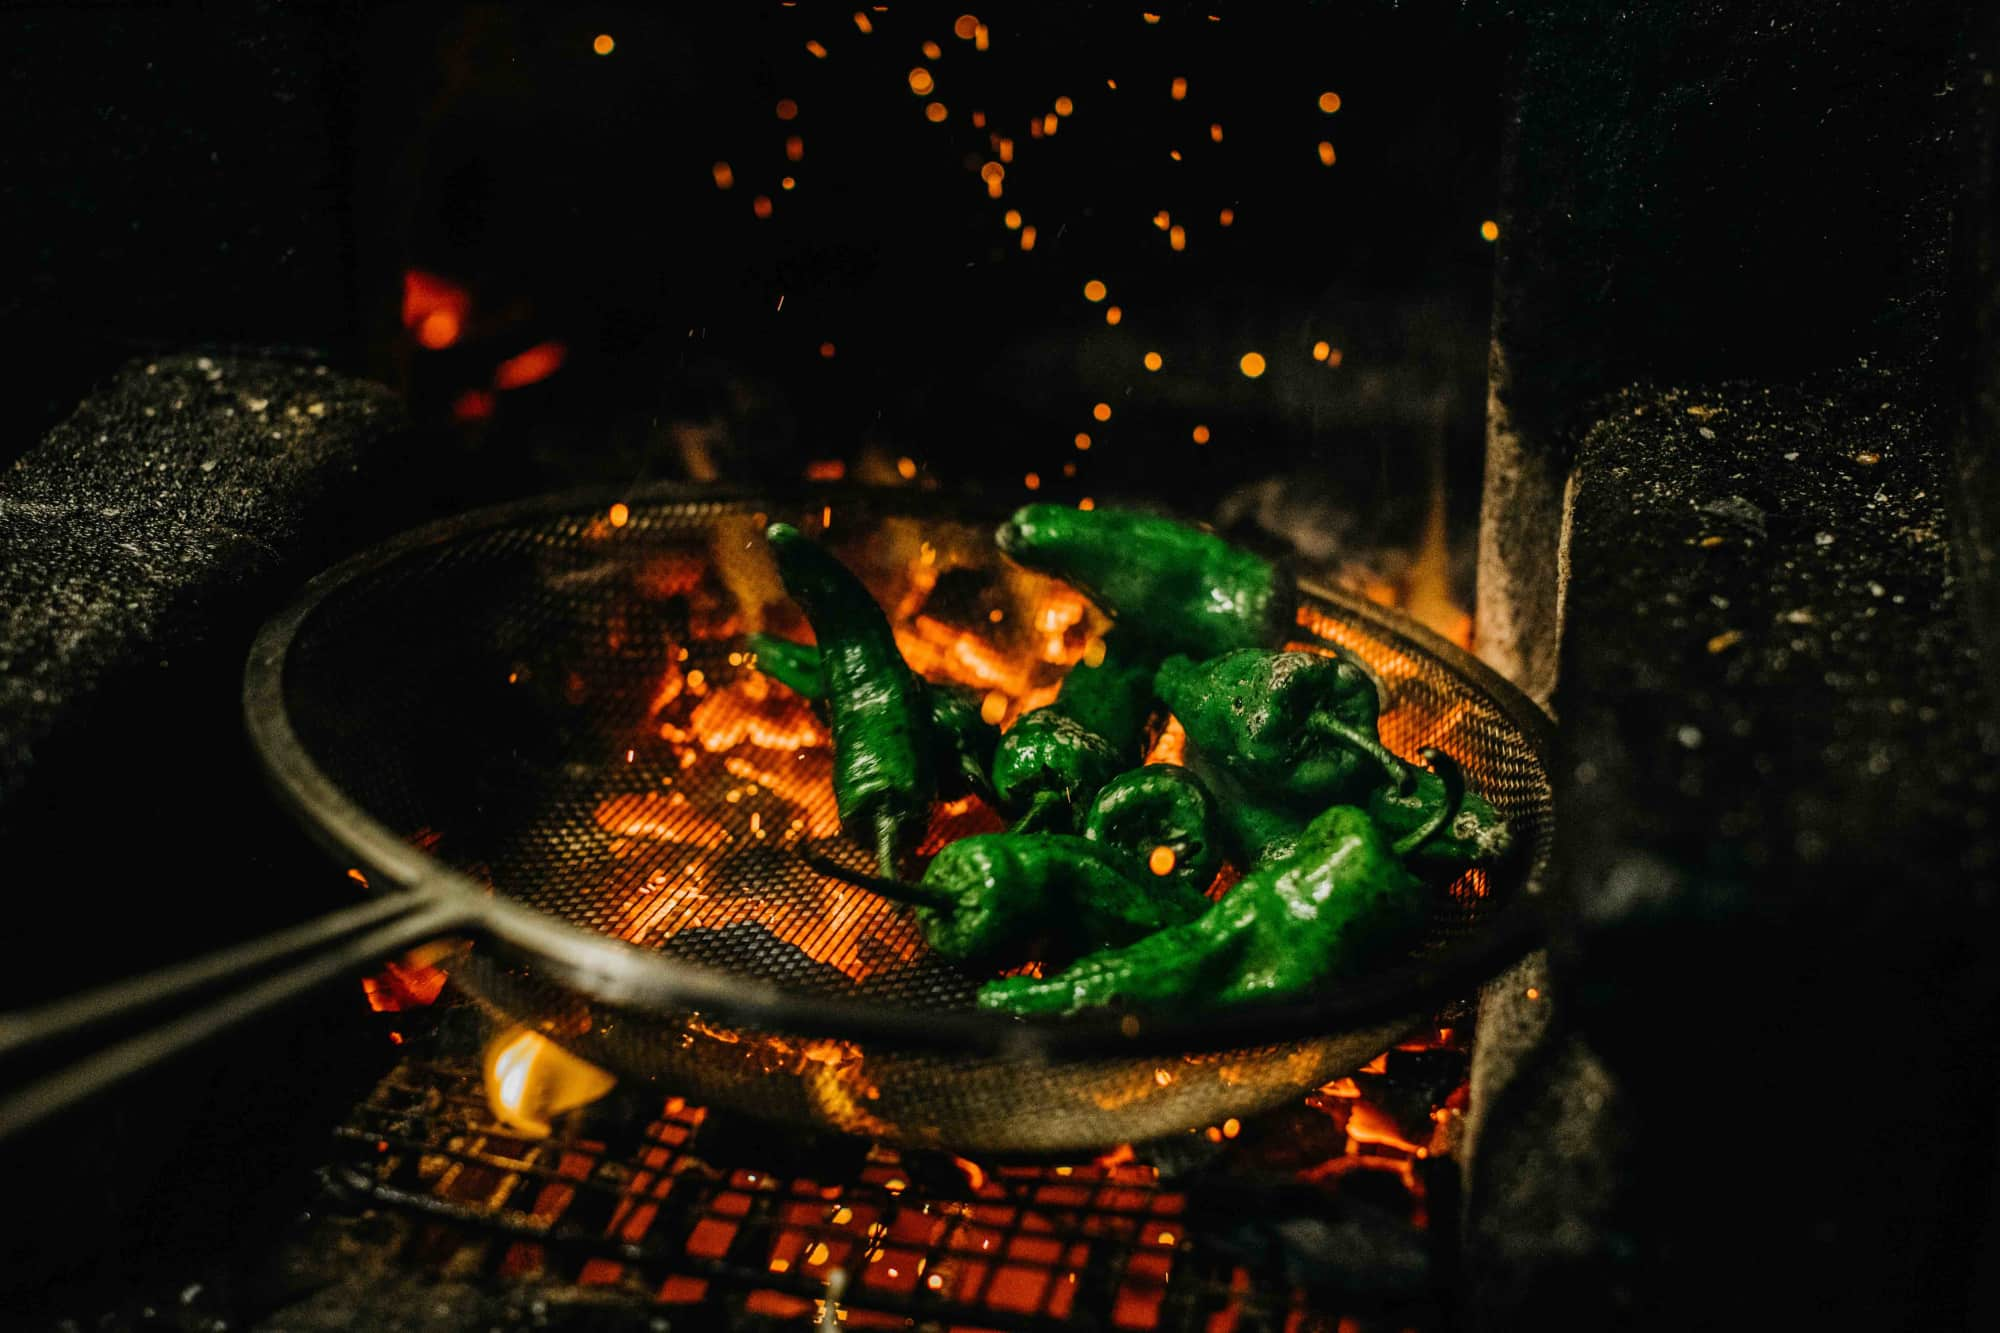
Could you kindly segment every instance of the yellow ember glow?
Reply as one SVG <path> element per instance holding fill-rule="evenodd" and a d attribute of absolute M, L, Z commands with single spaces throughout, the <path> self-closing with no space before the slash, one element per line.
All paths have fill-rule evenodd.
<path fill-rule="evenodd" d="M 1341 106 L 1341 97 L 1336 93 L 1328 91 L 1319 95 L 1318 102 L 1319 109 L 1324 113 L 1330 114 L 1338 111 Z"/>
<path fill-rule="evenodd" d="M 1094 498 L 1086 496 L 1079 499 L 1077 507 L 1083 511 L 1090 511 L 1094 509 Z"/>
<path fill-rule="evenodd" d="M 615 42 L 610 34 L 598 34 L 594 39 L 592 46 L 593 51 L 600 56 L 610 55 L 615 48 Z"/>
<path fill-rule="evenodd" d="M 1143 358 L 1143 363 L 1148 371 L 1157 372 L 1162 368 L 1163 359 L 1160 353 L 1156 351 L 1148 351 Z"/>
<path fill-rule="evenodd" d="M 1169 228 L 1169 236 L 1170 248 L 1176 252 L 1183 251 L 1186 246 L 1186 233 L 1183 227 L 1177 224 Z"/>
<path fill-rule="evenodd" d="M 997 149 L 999 160 L 1003 163 L 1009 163 L 1013 160 L 1014 152 L 1014 142 L 1011 138 L 1000 137 L 997 142 Z"/>
<path fill-rule="evenodd" d="M 856 11 L 853 16 L 853 20 L 858 30 L 864 34 L 872 33 L 872 23 L 865 13 Z"/>
<path fill-rule="evenodd" d="M 830 1256 L 830 1249 L 823 1241 L 815 1244 L 807 1253 L 805 1257 L 805 1263 L 814 1266 L 825 1264 Z"/>
<path fill-rule="evenodd" d="M 1003 219 L 1005 226 L 1011 230 L 1018 230 L 1022 224 L 1022 216 L 1018 209 L 1010 209 L 1004 214 Z"/>
<path fill-rule="evenodd" d="M 989 46 L 989 31 L 985 24 L 981 24 L 976 28 L 974 37 L 975 49 L 982 52 L 986 51 Z"/>
<path fill-rule="evenodd" d="M 1084 284 L 1083 293 L 1086 299 L 1091 302 L 1099 302 L 1105 299 L 1107 292 L 1106 286 L 1101 280 L 1091 279 Z"/>
<path fill-rule="evenodd" d="M 1223 141 L 1224 135 L 1223 128 L 1220 123 L 1213 123 L 1209 128 L 1209 135 L 1212 141 L 1219 143 Z"/>
<path fill-rule="evenodd" d="M 1004 189 L 1004 181 L 998 177 L 986 180 L 986 187 L 989 198 L 998 199 L 1002 196 Z"/>
<path fill-rule="evenodd" d="M 794 177 L 786 176 L 780 179 L 780 189 L 788 191 L 793 190 L 796 185 L 796 181 Z"/>
<path fill-rule="evenodd" d="M 832 359 L 836 354 L 836 346 L 831 340 L 819 344 L 818 353 L 822 359 Z"/>
<path fill-rule="evenodd" d="M 1187 93 L 1187 80 L 1183 77 L 1176 77 L 1172 82 L 1170 89 L 1170 95 L 1173 100 L 1184 100 Z"/>
<path fill-rule="evenodd" d="M 774 109 L 776 115 L 780 120 L 789 121 L 796 119 L 798 112 L 798 105 L 794 99 L 784 98 L 777 102 Z"/>
<path fill-rule="evenodd" d="M 1183 156 L 1178 149 L 1172 149 L 1169 153 L 1171 160 L 1178 162 L 1183 160 Z"/>
<path fill-rule="evenodd" d="M 1257 352 L 1248 352 L 1240 359 L 1239 366 L 1242 374 L 1253 379 L 1259 377 L 1265 372 L 1266 366 L 1265 358 Z"/>
<path fill-rule="evenodd" d="M 1327 141 L 1321 141 L 1318 145 L 1317 150 L 1319 159 L 1322 165 L 1329 166 L 1335 164 L 1336 156 L 1333 145 Z"/>
<path fill-rule="evenodd" d="M 1028 472 L 1024 478 L 1024 484 L 1027 489 L 1031 490 L 1035 490 L 1039 489 L 1041 482 L 1039 474 L 1034 472 Z"/>
<path fill-rule="evenodd" d="M 578 1058 L 534 1032 L 518 1028 L 497 1037 L 488 1047 L 483 1061 L 486 1098 L 495 1116 L 511 1129 L 528 1137 L 545 1138 L 551 1131 L 551 1118 L 600 1099 L 616 1085 L 612 1075 Z"/>
<path fill-rule="evenodd" d="M 1105 322 L 1109 325 L 1118 325 L 1122 319 L 1122 308 L 1116 305 L 1112 305 L 1105 310 Z"/>
<path fill-rule="evenodd" d="M 772 202 L 768 196 L 759 195 L 753 199 L 752 210 L 754 215 L 760 219 L 767 219 L 772 215 L 773 207 Z"/>
<path fill-rule="evenodd" d="M 618 502 L 611 505 L 608 512 L 608 518 L 612 527 L 624 527 L 630 520 L 630 509 L 624 502 Z"/>
<path fill-rule="evenodd" d="M 1088 451 L 1092 444 L 1091 436 L 1084 432 L 1078 432 L 1073 439 L 1074 447 L 1079 451 Z"/>
<path fill-rule="evenodd" d="M 1095 420 L 1102 422 L 1108 421 L 1112 414 L 1112 408 L 1108 403 L 1100 402 L 1093 406 L 1092 413 Z"/>
<path fill-rule="evenodd" d="M 1342 350 L 1336 347 L 1330 349 L 1327 359 L 1327 365 L 1337 367 L 1342 363 L 1343 355 Z"/>
<path fill-rule="evenodd" d="M 1008 709 L 1008 697 L 999 691 L 995 690 L 988 693 L 981 702 L 981 717 L 988 725 L 998 725 Z"/>
<path fill-rule="evenodd" d="M 802 160 L 804 151 L 802 136 L 792 135 L 787 138 L 785 144 L 785 153 L 788 160 L 794 162 Z"/>
<path fill-rule="evenodd" d="M 806 44 L 806 50 L 816 58 L 825 59 L 828 53 L 826 47 L 816 40 L 809 40 Z"/>
<path fill-rule="evenodd" d="M 1072 99 L 1067 96 L 1058 96 L 1053 104 L 1057 116 L 1066 117 L 1072 114 L 1074 107 Z"/>
<path fill-rule="evenodd" d="M 1497 240 L 1499 233 L 1498 223 L 1490 219 L 1480 223 L 1480 234 L 1485 241 L 1492 242 Z"/>
<path fill-rule="evenodd" d="M 935 60 L 940 58 L 942 53 L 940 45 L 933 41 L 925 41 L 921 46 L 922 53 L 928 59 Z"/>
<path fill-rule="evenodd" d="M 1160 20 L 1160 15 L 1156 13 L 1146 12 L 1142 12 L 1142 20 L 1148 24 L 1157 24 Z"/>
<path fill-rule="evenodd" d="M 975 128 L 984 128 L 987 122 L 985 114 L 982 110 L 974 110 L 971 114 L 970 118 L 972 123 Z"/>
<path fill-rule="evenodd" d="M 1211 437 L 1209 429 L 1206 425 L 1198 424 L 1192 429 L 1192 439 L 1198 445 L 1205 445 Z"/>
<path fill-rule="evenodd" d="M 1001 163 L 996 161 L 988 161 L 981 167 L 980 172 L 982 179 L 990 183 L 1004 180 L 1006 172 L 1005 166 Z"/>
<path fill-rule="evenodd" d="M 975 37 L 979 22 L 976 16 L 968 13 L 960 15 L 955 22 L 953 28 L 954 35 L 962 40 L 971 40 Z"/>
<path fill-rule="evenodd" d="M 1225 208 L 1220 211 L 1218 218 L 1219 225 L 1223 227 L 1228 227 L 1232 225 L 1235 219 L 1235 214 L 1233 209 L 1229 208 Z"/>
<path fill-rule="evenodd" d="M 1177 858 L 1173 849 L 1165 844 L 1153 847 L 1148 859 L 1148 869 L 1156 876 L 1164 876 L 1171 873 L 1175 866 Z"/>
<path fill-rule="evenodd" d="M 941 123 L 948 118 L 948 110 L 943 103 L 936 101 L 931 101 L 925 108 L 926 119 L 932 123 Z"/>
<path fill-rule="evenodd" d="M 1153 222 L 1157 229 L 1167 230 L 1171 224 L 1171 216 L 1167 210 L 1161 210 L 1153 217 Z"/>
<path fill-rule="evenodd" d="M 734 183 L 733 169 L 727 161 L 719 161 L 713 164 L 712 173 L 714 181 L 718 189 L 726 190 L 732 188 Z"/>
<path fill-rule="evenodd" d="M 1330 344 L 1322 340 L 1313 344 L 1312 355 L 1316 361 L 1325 361 L 1329 356 L 1331 349 Z"/>
<path fill-rule="evenodd" d="M 921 96 L 929 95 L 934 90 L 934 81 L 928 70 L 920 66 L 911 68 L 908 74 L 908 85 L 912 93 Z"/>
<path fill-rule="evenodd" d="M 1042 130 L 1045 135 L 1054 135 L 1057 131 L 1060 123 L 1058 117 L 1055 113 L 1051 112 L 1044 115 L 1042 122 Z"/>
<path fill-rule="evenodd" d="M 1031 225 L 1024 227 L 1021 235 L 1020 248 L 1024 251 L 1030 251 L 1034 248 L 1036 237 L 1036 228 Z"/>
<path fill-rule="evenodd" d="M 897 460 L 896 468 L 899 476 L 905 480 L 913 479 L 917 472 L 917 467 L 913 459 L 906 457 L 902 457 Z"/>

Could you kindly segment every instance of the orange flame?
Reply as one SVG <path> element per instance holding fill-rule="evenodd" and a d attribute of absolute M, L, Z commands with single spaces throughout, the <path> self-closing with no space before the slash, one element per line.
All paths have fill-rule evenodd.
<path fill-rule="evenodd" d="M 488 1046 L 483 1061 L 485 1093 L 493 1114 L 511 1129 L 531 1139 L 549 1136 L 553 1117 L 600 1099 L 616 1085 L 616 1078 L 529 1030 L 517 1028 L 497 1036 Z"/>
<path fill-rule="evenodd" d="M 551 341 L 538 344 L 514 357 L 502 361 L 496 369 L 493 380 L 495 389 L 510 390 L 538 382 L 555 373 L 565 362 L 568 350 L 563 343 Z"/>

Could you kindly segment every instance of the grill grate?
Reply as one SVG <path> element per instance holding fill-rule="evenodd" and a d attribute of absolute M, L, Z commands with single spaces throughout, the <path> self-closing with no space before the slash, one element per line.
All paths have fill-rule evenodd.
<path fill-rule="evenodd" d="M 1343 1317 L 1392 1315 L 1394 1328 L 1429 1326 L 1437 1312 L 1391 1273 L 1381 1289 L 1352 1285 L 1335 1302 L 1298 1286 L 1299 1265 L 1271 1248 L 1272 1190 L 1308 1182 L 1313 1209 L 1330 1216 L 1355 1197 L 1407 1246 L 1421 1246 L 1431 1152 L 1384 1129 L 1423 1106 L 1437 1142 L 1447 1139 L 1463 1097 L 1464 1059 L 1449 1030 L 1427 1040 L 1396 1050 L 1370 1070 L 1245 1124 L 1230 1122 L 1156 1149 L 1185 1163 L 1176 1180 L 1122 1149 L 1106 1158 L 1061 1165 L 980 1165 L 947 1155 L 837 1137 L 776 1140 L 747 1123 L 673 1097 L 573 1115 L 537 1142 L 493 1118 L 475 1058 L 422 1050 L 393 1069 L 335 1132 L 346 1152 L 334 1175 L 343 1194 L 422 1217 L 430 1226 L 408 1255 L 437 1268 L 473 1264 L 503 1280 L 531 1280 L 637 1308 L 692 1308 L 728 1327 L 823 1317 L 831 1278 L 841 1319 L 852 1327 L 903 1326 L 909 1318 L 953 1327 L 1201 1330 L 1205 1333 L 1343 1326 Z"/>

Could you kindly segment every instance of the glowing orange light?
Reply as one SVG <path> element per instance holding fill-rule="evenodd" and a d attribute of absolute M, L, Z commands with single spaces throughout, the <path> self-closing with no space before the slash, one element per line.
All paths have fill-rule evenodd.
<path fill-rule="evenodd" d="M 772 202 L 768 196 L 758 195 L 753 199 L 752 210 L 754 215 L 760 219 L 767 219 L 772 215 L 773 207 Z"/>
<path fill-rule="evenodd" d="M 912 93 L 921 96 L 929 95 L 934 89 L 934 81 L 928 70 L 920 66 L 911 69 L 907 75 L 908 85 Z"/>
<path fill-rule="evenodd" d="M 1092 278 L 1084 284 L 1083 292 L 1085 299 L 1093 303 L 1103 301 L 1107 294 L 1107 288 L 1103 282 Z"/>
<path fill-rule="evenodd" d="M 856 12 L 853 16 L 853 20 L 858 30 L 864 34 L 872 33 L 872 23 L 866 14 L 861 12 Z"/>
<path fill-rule="evenodd" d="M 796 119 L 799 111 L 798 105 L 794 99 L 784 98 L 777 102 L 774 109 L 776 115 L 780 120 L 789 121 Z"/>
<path fill-rule="evenodd" d="M 1222 227 L 1228 227 L 1232 225 L 1235 219 L 1235 214 L 1233 209 L 1225 208 L 1220 211 L 1218 219 L 1219 223 Z"/>
<path fill-rule="evenodd" d="M 898 475 L 905 480 L 913 479 L 917 472 L 917 467 L 913 459 L 906 457 L 900 457 L 896 464 Z"/>
<path fill-rule="evenodd" d="M 622 527 L 628 525 L 630 518 L 630 509 L 624 502 L 616 502 L 610 506 L 607 517 L 612 527 Z"/>
<path fill-rule="evenodd" d="M 1224 138 L 1223 128 L 1220 123 L 1213 123 L 1209 128 L 1209 135 L 1212 141 L 1218 143 L 1222 142 Z"/>
<path fill-rule="evenodd" d="M 503 390 L 514 389 L 540 381 L 555 373 L 566 361 L 567 349 L 563 343 L 550 341 L 538 344 L 514 357 L 502 361 L 496 369 L 493 381 L 495 388 Z"/>
<path fill-rule="evenodd" d="M 976 17 L 970 13 L 960 15 L 956 20 L 953 26 L 954 35 L 962 40 L 972 40 L 980 23 Z"/>
<path fill-rule="evenodd" d="M 1079 499 L 1077 507 L 1083 511 L 1089 511 L 1094 510 L 1094 499 L 1090 497 L 1086 496 Z"/>
<path fill-rule="evenodd" d="M 484 390 L 472 389 L 462 393 L 453 402 L 452 412 L 455 419 L 461 421 L 482 420 L 491 416 L 496 405 L 493 394 Z"/>
<path fill-rule="evenodd" d="M 1036 237 L 1036 228 L 1030 224 L 1022 229 L 1020 248 L 1024 251 L 1030 251 L 1034 248 Z"/>
<path fill-rule="evenodd" d="M 1248 352 L 1239 360 L 1239 368 L 1242 374 L 1249 378 L 1258 378 L 1265 372 L 1266 366 L 1265 358 L 1257 352 Z"/>
<path fill-rule="evenodd" d="M 975 49 L 982 52 L 988 50 L 989 44 L 989 31 L 985 24 L 979 24 L 975 31 Z"/>
<path fill-rule="evenodd" d="M 1156 351 L 1148 351 L 1143 358 L 1143 363 L 1148 371 L 1157 372 L 1162 368 L 1163 360 L 1161 354 Z"/>
<path fill-rule="evenodd" d="M 804 150 L 802 137 L 798 135 L 791 135 L 785 140 L 785 154 L 788 160 L 794 162 L 802 161 Z"/>
<path fill-rule="evenodd" d="M 789 191 L 794 189 L 796 185 L 795 177 L 785 176 L 779 182 L 781 190 Z"/>
<path fill-rule="evenodd" d="M 429 316 L 440 311 L 447 311 L 461 321 L 469 309 L 470 295 L 465 289 L 445 278 L 422 270 L 405 270 L 402 312 L 402 323 L 407 329 L 418 330 Z"/>
<path fill-rule="evenodd" d="M 980 168 L 980 174 L 983 179 L 989 182 L 999 181 L 1004 179 L 1006 172 L 1004 165 L 996 161 L 988 161 Z"/>
<path fill-rule="evenodd" d="M 1039 474 L 1034 472 L 1028 472 L 1024 478 L 1024 484 L 1027 489 L 1031 490 L 1035 490 L 1039 489 L 1041 482 Z"/>
<path fill-rule="evenodd" d="M 1157 229 L 1164 231 L 1168 229 L 1171 224 L 1171 216 L 1167 210 L 1161 210 L 1154 215 L 1153 222 Z"/>
<path fill-rule="evenodd" d="M 985 128 L 987 121 L 985 114 L 982 110 L 974 110 L 971 114 L 970 118 L 972 123 L 975 128 Z"/>
<path fill-rule="evenodd" d="M 1480 234 L 1485 241 L 1492 242 L 1497 240 L 1499 233 L 1498 223 L 1490 219 L 1480 223 Z"/>
<path fill-rule="evenodd" d="M 1074 447 L 1079 451 L 1087 451 L 1091 448 L 1092 442 L 1091 436 L 1087 433 L 1079 432 L 1074 437 Z"/>
<path fill-rule="evenodd" d="M 1011 230 L 1018 230 L 1022 224 L 1022 216 L 1019 210 L 1010 209 L 1004 214 L 1003 221 L 1006 227 Z"/>
<path fill-rule="evenodd" d="M 826 47 L 816 40 L 809 40 L 806 44 L 806 50 L 816 58 L 825 59 L 828 53 Z"/>
<path fill-rule="evenodd" d="M 833 359 L 836 354 L 836 346 L 831 340 L 819 344 L 818 353 L 822 359 Z"/>
<path fill-rule="evenodd" d="M 1112 407 L 1107 402 L 1099 402 L 1092 407 L 1092 414 L 1095 420 L 1102 422 L 1108 421 L 1112 414 Z"/>
<path fill-rule="evenodd" d="M 1183 251 L 1186 246 L 1186 233 L 1183 227 L 1177 224 L 1169 228 L 1169 236 L 1170 248 L 1176 252 Z"/>
<path fill-rule="evenodd" d="M 1183 160 L 1183 154 L 1177 149 L 1173 149 L 1168 152 L 1172 161 L 1179 162 Z"/>
<path fill-rule="evenodd" d="M 1160 20 L 1160 15 L 1156 13 L 1142 12 L 1142 20 L 1148 24 L 1157 24 Z"/>
<path fill-rule="evenodd" d="M 439 350 L 450 346 L 457 341 L 460 333 L 460 315 L 449 309 L 437 309 L 425 316 L 417 328 L 417 339 L 424 347 L 434 350 Z"/>
<path fill-rule="evenodd" d="M 922 52 L 926 58 L 934 60 L 941 58 L 941 48 L 935 41 L 924 41 L 921 46 Z"/>
<path fill-rule="evenodd" d="M 1112 305 L 1105 310 L 1105 322 L 1109 325 L 1118 325 L 1122 319 L 1122 308 L 1116 305 Z"/>
<path fill-rule="evenodd" d="M 1008 696 L 997 690 L 987 692 L 981 704 L 981 718 L 990 725 L 997 725 L 1005 715 L 1008 707 Z"/>
<path fill-rule="evenodd" d="M 1198 424 L 1192 429 L 1192 440 L 1198 445 L 1205 445 L 1211 437 L 1209 429 L 1206 425 Z"/>
<path fill-rule="evenodd" d="M 616 1081 L 610 1074 L 560 1048 L 535 1032 L 519 1029 L 500 1035 L 487 1049 L 484 1064 L 486 1100 L 496 1117 L 516 1132 L 536 1139 L 551 1133 L 551 1117 L 600 1099 L 615 1086 Z"/>
<path fill-rule="evenodd" d="M 1336 156 L 1333 145 L 1326 141 L 1320 141 L 1317 149 L 1320 162 L 1326 167 L 1335 164 Z"/>
<path fill-rule="evenodd" d="M 1066 117 L 1072 114 L 1074 107 L 1073 101 L 1067 96 L 1058 96 L 1053 103 L 1054 110 L 1058 116 Z"/>
<path fill-rule="evenodd" d="M 1014 142 L 1011 138 L 998 137 L 996 149 L 999 159 L 1003 163 L 1011 163 L 1014 155 Z"/>
<path fill-rule="evenodd" d="M 1153 847 L 1148 859 L 1148 869 L 1156 876 L 1164 876 L 1171 873 L 1175 866 L 1177 859 L 1174 850 L 1165 844 Z"/>
<path fill-rule="evenodd" d="M 932 123 L 941 123 L 948 118 L 948 110 L 944 104 L 933 100 L 925 108 L 926 119 Z"/>
<path fill-rule="evenodd" d="M 1051 112 L 1044 115 L 1042 122 L 1042 130 L 1044 134 L 1052 136 L 1058 131 L 1060 120 L 1055 113 Z"/>
<path fill-rule="evenodd" d="M 1341 106 L 1341 97 L 1336 93 L 1327 90 L 1318 96 L 1318 107 L 1324 113 L 1331 114 L 1338 111 Z"/>
<path fill-rule="evenodd" d="M 1322 340 L 1313 344 L 1312 355 L 1316 361 L 1325 361 L 1329 356 L 1331 349 L 1330 344 Z"/>
<path fill-rule="evenodd" d="M 727 161 L 718 161 L 713 164 L 712 171 L 714 182 L 717 188 L 723 190 L 731 189 L 734 184 L 733 169 Z"/>
<path fill-rule="evenodd" d="M 1172 82 L 1170 89 L 1170 95 L 1173 100 L 1184 100 L 1187 93 L 1187 80 L 1183 77 L 1175 77 Z"/>
<path fill-rule="evenodd" d="M 1336 367 L 1341 364 L 1343 357 L 1342 350 L 1336 347 L 1330 349 L 1327 358 L 1327 365 Z"/>
<path fill-rule="evenodd" d="M 615 47 L 615 40 L 608 34 L 599 34 L 594 39 L 592 45 L 593 52 L 601 56 L 605 56 L 611 54 Z"/>

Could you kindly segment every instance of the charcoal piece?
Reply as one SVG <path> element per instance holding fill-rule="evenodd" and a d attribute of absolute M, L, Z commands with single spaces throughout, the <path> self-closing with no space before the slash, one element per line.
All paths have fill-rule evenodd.
<path fill-rule="evenodd" d="M 1432 1242 L 1425 1231 L 1410 1220 L 1405 1209 L 1364 1200 L 1346 1190 L 1330 1204 L 1324 1195 L 1290 1196 L 1282 1189 L 1263 1189 L 1252 1200 L 1234 1199 L 1229 1222 L 1219 1222 L 1215 1231 L 1205 1234 L 1205 1244 L 1258 1274 L 1281 1275 L 1285 1284 L 1327 1297 L 1343 1296 L 1373 1305 L 1428 1301 L 1434 1294 Z M 1191 1196 L 1190 1207 L 1207 1207 L 1201 1196 Z"/>

